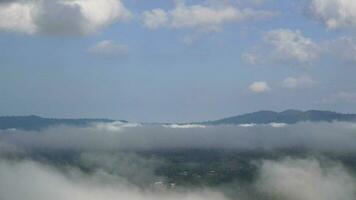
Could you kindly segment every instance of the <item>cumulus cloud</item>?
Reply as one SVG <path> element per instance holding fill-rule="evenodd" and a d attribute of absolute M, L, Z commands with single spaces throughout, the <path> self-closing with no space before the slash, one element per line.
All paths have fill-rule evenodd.
<path fill-rule="evenodd" d="M 235 6 L 228 5 L 224 4 L 214 4 L 207 1 L 202 4 L 188 5 L 183 1 L 176 1 L 176 6 L 174 9 L 166 11 L 162 9 L 154 9 L 150 11 L 145 11 L 142 16 L 143 16 L 143 23 L 147 28 L 155 29 L 160 27 L 183 28 L 197 28 L 201 30 L 208 31 L 216 31 L 220 30 L 222 25 L 228 23 L 260 18 L 268 18 L 276 15 L 276 13 L 267 11 L 259 11 L 251 9 L 241 9 Z"/>
<path fill-rule="evenodd" d="M 356 2 L 352 0 L 312 0 L 310 5 L 312 13 L 316 18 L 324 23 L 329 29 L 346 28 L 356 28 Z"/>
<path fill-rule="evenodd" d="M 310 38 L 304 37 L 300 31 L 294 31 L 287 29 L 276 29 L 278 30 L 273 30 L 266 33 L 264 37 L 264 41 L 272 47 L 272 55 L 274 59 L 281 60 L 293 60 L 302 63 L 306 63 L 310 62 L 318 57 L 318 45 L 311 40 Z"/>
<path fill-rule="evenodd" d="M 355 194 L 355 181 L 349 173 L 342 167 L 336 164 L 329 164 L 323 167 L 320 162 L 314 159 L 287 159 L 280 161 L 264 161 L 260 170 L 259 189 L 277 199 L 309 200 L 332 200 L 336 199 L 341 200 L 346 200 L 353 199 Z"/>
<path fill-rule="evenodd" d="M 249 86 L 249 90 L 255 93 L 262 93 L 270 91 L 271 89 L 267 82 L 263 81 L 257 81 L 259 82 L 254 82 Z"/>
<path fill-rule="evenodd" d="M 242 60 L 249 64 L 255 65 L 259 63 L 260 61 L 259 55 L 257 53 L 253 52 L 246 52 L 241 55 Z"/>
<path fill-rule="evenodd" d="M 7 31 L 16 32 L 33 33 L 36 31 L 36 27 L 34 24 L 33 18 L 32 16 L 34 11 L 35 11 L 34 7 L 36 6 L 31 2 L 25 2 L 7 1 L 9 2 L 1 3 L 0 6 L 0 30 Z"/>
<path fill-rule="evenodd" d="M 328 41 L 325 44 L 325 49 L 327 49 L 327 53 L 332 56 L 338 60 L 343 62 L 346 63 L 355 64 L 356 62 L 356 42 L 355 38 L 349 37 L 341 37 L 336 39 Z"/>
<path fill-rule="evenodd" d="M 323 98 L 321 102 L 324 103 L 332 103 L 343 102 L 352 103 L 356 103 L 356 93 L 352 92 L 342 91 L 331 95 L 325 98 Z"/>
<path fill-rule="evenodd" d="M 319 58 L 321 53 L 319 45 L 314 42 L 311 38 L 306 37 L 298 30 L 294 31 L 289 29 L 277 29 L 266 32 L 263 36 L 263 40 L 260 45 L 256 46 L 251 50 L 242 54 L 242 59 L 251 64 L 256 64 L 269 62 L 272 63 L 278 63 L 282 64 L 291 63 L 304 66 L 310 64 Z"/>
<path fill-rule="evenodd" d="M 308 88 L 309 88 L 315 85 L 316 83 L 317 82 L 310 77 L 311 76 L 305 75 L 301 75 L 303 76 L 291 77 L 287 77 L 283 82 L 283 86 L 290 89 Z"/>
<path fill-rule="evenodd" d="M 29 34 L 33 34 L 37 33 L 51 35 L 83 35 L 95 33 L 104 27 L 118 21 L 128 19 L 131 15 L 120 0 L 103 0 L 99 1 L 93 0 L 42 0 L 40 1 L 13 1 L 0 4 L 0 31 L 17 32 Z"/>
<path fill-rule="evenodd" d="M 168 22 L 168 14 L 162 9 L 154 9 L 150 11 L 145 11 L 143 14 L 143 20 L 144 26 L 145 26 L 151 29 L 160 28 L 158 27 L 165 26 Z"/>
<path fill-rule="evenodd" d="M 117 56 L 126 55 L 128 52 L 128 47 L 125 45 L 119 44 L 113 41 L 109 40 L 105 40 L 99 42 L 95 45 L 90 48 L 89 49 L 88 51 L 93 54 L 105 56 Z"/>

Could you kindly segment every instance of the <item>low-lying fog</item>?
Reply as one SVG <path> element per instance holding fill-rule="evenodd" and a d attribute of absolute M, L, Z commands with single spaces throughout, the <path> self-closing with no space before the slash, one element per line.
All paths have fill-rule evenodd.
<path fill-rule="evenodd" d="M 94 124 L 88 127 L 69 127 L 63 126 L 55 127 L 38 132 L 30 132 L 18 130 L 0 130 L 0 200 L 62 200 L 66 199 L 79 200 L 114 200 L 118 199 L 133 200 L 167 199 L 176 200 L 227 200 L 231 199 L 244 200 L 351 200 L 356 199 L 355 171 L 356 167 L 356 124 L 336 122 L 334 123 L 301 123 L 293 125 L 281 125 L 277 124 L 267 125 L 231 126 L 184 126 L 176 125 L 168 126 L 107 123 Z M 156 172 L 163 166 L 177 166 L 188 160 L 187 167 L 194 164 L 190 159 L 196 152 L 195 150 L 203 151 L 208 164 L 214 162 L 216 151 L 228 152 L 225 162 L 218 162 L 217 169 L 225 166 L 235 154 L 252 156 L 247 158 L 238 158 L 248 160 L 248 167 L 256 168 L 252 179 L 244 182 L 238 178 L 244 175 L 238 175 L 235 179 L 217 184 L 203 184 L 198 186 L 193 184 L 177 184 L 172 177 L 176 177 L 174 170 L 170 178 Z M 179 162 L 166 155 L 162 156 L 165 152 L 184 152 L 180 154 L 171 154 L 179 157 Z M 183 170 L 183 181 L 197 175 Z M 211 176 L 221 171 L 208 169 L 207 180 L 214 180 Z M 235 167 L 239 168 L 239 163 L 234 163 Z"/>

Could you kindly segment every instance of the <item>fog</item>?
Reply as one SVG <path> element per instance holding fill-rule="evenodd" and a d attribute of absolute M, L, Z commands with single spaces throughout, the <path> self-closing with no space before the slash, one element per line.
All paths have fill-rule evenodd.
<path fill-rule="evenodd" d="M 327 166 L 323 166 L 316 160 L 312 159 L 300 160 L 287 159 L 279 162 L 265 161 L 261 167 L 261 176 L 258 182 L 259 189 L 273 196 L 279 196 L 283 199 L 304 200 L 350 200 L 355 198 L 355 180 L 347 172 L 343 167 L 336 163 L 331 163 Z"/>
<path fill-rule="evenodd" d="M 282 126 L 264 125 L 258 125 L 249 127 L 233 126 L 213 126 L 209 127 L 201 126 L 184 126 L 182 128 L 163 126 L 144 126 L 113 123 L 102 124 L 94 124 L 93 126 L 80 128 L 63 126 L 50 128 L 40 132 L 31 132 L 15 130 L 0 131 L 0 140 L 2 144 L 0 148 L 6 146 L 12 146 L 12 148 L 39 149 L 37 148 L 54 149 L 77 150 L 143 150 L 187 148 L 202 148 L 209 149 L 213 148 L 234 149 L 268 149 L 297 147 L 301 147 L 313 150 L 328 151 L 339 151 L 356 152 L 356 124 L 352 123 L 336 123 L 301 123 L 293 125 Z"/>
<path fill-rule="evenodd" d="M 65 199 L 82 200 L 114 200 L 118 199 L 135 200 L 149 200 L 153 199 L 184 200 L 272 200 L 276 199 L 293 200 L 351 200 L 356 198 L 355 172 L 338 157 L 328 155 L 356 155 L 356 125 L 352 123 L 304 123 L 280 126 L 270 125 L 236 126 L 168 126 L 110 123 L 102 123 L 84 127 L 70 127 L 64 126 L 54 127 L 38 132 L 15 130 L 4 130 L 0 132 L 0 200 L 61 200 Z M 168 160 L 158 154 L 146 156 L 141 152 L 192 150 L 190 149 L 215 150 L 225 150 L 233 152 L 263 152 L 268 155 L 275 151 L 284 152 L 284 149 L 303 149 L 303 156 L 285 154 L 275 157 L 253 157 L 247 161 L 257 169 L 251 182 L 245 182 L 237 179 L 217 186 L 205 185 L 199 186 L 170 183 L 169 178 L 157 173 L 157 169 L 167 165 Z"/>
<path fill-rule="evenodd" d="M 124 184 L 120 178 L 115 176 L 109 175 L 104 172 L 92 175 L 88 177 L 75 171 L 71 171 L 70 176 L 62 173 L 51 167 L 28 161 L 17 163 L 2 162 L 0 164 L 0 197 L 4 200 L 18 200 L 22 199 L 33 200 L 62 200 L 66 199 L 79 200 L 96 200 L 100 199 L 111 200 L 117 199 L 140 200 L 168 199 L 169 200 L 190 200 L 219 199 L 223 200 L 226 199 L 221 193 L 210 191 L 194 191 L 182 193 L 174 192 L 156 192 L 152 190 L 143 190 L 131 185 Z"/>
<path fill-rule="evenodd" d="M 168 190 L 159 189 L 149 185 L 145 188 L 138 187 L 127 182 L 122 177 L 113 175 L 106 172 L 102 171 L 89 175 L 84 174 L 75 169 L 68 169 L 63 172 L 53 167 L 31 161 L 22 161 L 18 162 L 2 160 L 0 164 L 0 198 L 4 200 L 17 200 L 21 199 L 36 200 L 61 200 L 65 199 L 82 200 L 98 200 L 102 199 L 111 200 L 116 199 L 139 200 L 161 199 L 176 200 L 180 199 L 185 200 L 228 200 L 229 198 L 221 191 L 206 188 L 202 189 Z M 254 186 L 257 192 L 265 195 L 262 199 L 273 199 L 273 197 L 281 197 L 288 200 L 352 200 L 355 196 L 355 179 L 344 169 L 340 166 L 321 166 L 317 160 L 302 160 L 289 159 L 280 161 L 264 161 L 260 167 L 260 176 Z M 228 189 L 237 189 L 242 186 L 233 185 Z M 234 199 L 246 199 L 243 196 L 239 197 L 238 196 Z"/>

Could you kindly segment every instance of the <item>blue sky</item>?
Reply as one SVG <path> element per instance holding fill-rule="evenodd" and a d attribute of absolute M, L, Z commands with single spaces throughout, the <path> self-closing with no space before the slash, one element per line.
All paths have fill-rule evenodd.
<path fill-rule="evenodd" d="M 356 2 L 349 0 L 289 0 L 285 1 L 267 0 L 225 0 L 177 1 L 157 0 L 148 1 L 136 0 L 42 0 L 38 1 L 6 0 L 0 2 L 0 115 L 20 115 L 35 114 L 43 116 L 71 118 L 86 117 L 103 117 L 136 121 L 194 121 L 214 119 L 258 110 L 311 109 L 324 109 L 345 112 L 356 112 L 356 82 L 354 77 L 356 70 Z"/>

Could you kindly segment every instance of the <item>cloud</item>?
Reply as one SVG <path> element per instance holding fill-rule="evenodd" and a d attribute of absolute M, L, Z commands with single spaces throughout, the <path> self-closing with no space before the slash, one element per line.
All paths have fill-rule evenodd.
<path fill-rule="evenodd" d="M 228 5 L 224 4 L 214 4 L 207 1 L 203 4 L 187 5 L 186 6 L 185 1 L 176 1 L 176 6 L 174 9 L 166 11 L 162 9 L 154 9 L 150 11 L 145 11 L 142 16 L 143 16 L 143 25 L 149 28 L 154 29 L 162 27 L 179 28 L 190 28 L 197 29 L 205 31 L 212 32 L 221 30 L 221 26 L 227 23 L 237 22 L 254 19 L 263 19 L 271 17 L 277 14 L 272 12 L 266 11 L 259 11 L 251 9 L 241 9 L 235 6 Z"/>
<path fill-rule="evenodd" d="M 126 55 L 128 52 L 128 48 L 126 45 L 118 44 L 113 41 L 109 40 L 105 40 L 98 43 L 94 46 L 89 49 L 88 51 L 93 54 L 105 56 L 117 56 Z"/>
<path fill-rule="evenodd" d="M 236 126 L 209 126 L 205 128 L 193 129 L 167 128 L 160 125 L 148 125 L 129 128 L 123 127 L 119 132 L 104 128 L 98 128 L 97 124 L 87 127 L 71 127 L 59 126 L 37 132 L 18 131 L 0 131 L 0 199 L 13 200 L 23 199 L 32 200 L 44 200 L 85 199 L 89 200 L 106 199 L 151 200 L 227 200 L 231 199 L 248 200 L 264 200 L 277 199 L 300 200 L 347 200 L 354 199 L 356 187 L 353 164 L 348 161 L 356 154 L 355 133 L 355 123 L 302 123 L 285 126 L 280 124 L 252 125 L 248 128 Z M 194 182 L 190 182 L 195 174 L 203 174 L 208 169 L 208 174 L 202 175 L 203 186 Z M 182 170 L 189 170 L 189 176 L 183 177 L 187 182 L 176 176 Z M 225 172 L 231 174 L 236 182 L 230 182 L 226 180 Z M 105 124 L 109 126 L 122 126 L 119 122 Z M 215 180 L 223 180 L 216 186 L 209 184 Z M 217 169 L 211 177 L 211 167 Z M 235 177 L 247 177 L 247 182 Z M 5 152 L 12 152 L 12 156 L 5 156 Z M 177 183 L 174 187 L 169 187 L 172 182 Z M 299 151 L 310 150 L 300 155 Z M 170 175 L 160 174 L 168 171 Z M 320 150 L 326 154 L 318 154 Z M 176 165 L 177 158 L 180 163 Z M 215 174 L 220 176 L 215 179 Z"/>
<path fill-rule="evenodd" d="M 274 128 L 281 128 L 286 126 L 289 124 L 283 123 L 278 123 L 274 122 L 267 124 Z M 251 127 L 260 126 L 262 125 L 251 123 L 249 124 L 241 124 L 237 126 L 242 127 L 249 128 Z M 265 123 L 264 125 L 266 125 Z"/>
<path fill-rule="evenodd" d="M 263 36 L 263 41 L 257 46 L 256 46 L 249 51 L 242 54 L 242 59 L 251 64 L 269 63 L 286 64 L 290 64 L 290 63 L 303 66 L 310 65 L 311 63 L 319 58 L 321 53 L 319 45 L 317 44 L 311 39 L 304 36 L 302 34 L 299 30 L 294 31 L 289 29 L 277 29 L 266 32 Z"/>
<path fill-rule="evenodd" d="M 323 101 L 320 102 L 330 104 L 339 102 L 356 103 L 356 93 L 350 92 L 343 91 L 336 93 L 329 96 L 321 100 Z"/>
<path fill-rule="evenodd" d="M 270 91 L 271 89 L 267 82 L 261 81 L 257 82 L 252 83 L 249 87 L 249 90 L 255 93 L 262 93 Z"/>
<path fill-rule="evenodd" d="M 143 14 L 143 20 L 144 26 L 145 26 L 151 29 L 160 28 L 158 27 L 165 26 L 168 22 L 168 14 L 162 9 L 154 9 L 150 11 L 145 11 Z"/>
<path fill-rule="evenodd" d="M 346 28 L 356 28 L 356 2 L 352 0 L 312 0 L 310 7 L 314 17 L 324 23 L 329 29 Z"/>
<path fill-rule="evenodd" d="M 32 16 L 35 9 L 33 8 L 35 7 L 34 3 L 30 2 L 24 3 L 26 2 L 10 2 L 9 0 L 9 3 L 1 3 L 0 6 L 0 31 L 19 32 L 31 34 L 35 32 L 36 32 L 37 27 L 34 23 L 33 16 Z"/>
<path fill-rule="evenodd" d="M 112 132 L 122 131 L 124 127 L 125 128 L 136 127 L 140 126 L 140 124 L 134 123 L 125 123 L 118 121 L 117 122 L 105 123 L 94 123 L 93 126 L 94 129 L 105 131 L 114 131 Z"/>
<path fill-rule="evenodd" d="M 317 82 L 310 77 L 311 76 L 305 75 L 301 75 L 303 76 L 291 77 L 287 77 L 283 82 L 283 87 L 285 87 L 291 89 L 309 88 L 315 85 L 316 83 Z"/>
<path fill-rule="evenodd" d="M 59 126 L 38 132 L 16 131 L 0 131 L 0 199 L 12 200 L 23 199 L 35 200 L 88 199 L 128 199 L 139 200 L 143 199 L 194 200 L 208 199 L 223 200 L 233 199 L 250 200 L 284 199 L 307 200 L 329 199 L 323 195 L 330 195 L 330 198 L 345 200 L 352 195 L 355 188 L 353 176 L 337 164 L 333 165 L 322 163 L 318 160 L 310 159 L 284 159 L 289 150 L 306 152 L 307 157 L 311 151 L 314 156 L 319 152 L 328 155 L 352 155 L 356 152 L 355 135 L 355 123 L 303 123 L 291 125 L 272 124 L 252 125 L 248 128 L 237 126 L 208 126 L 204 128 L 168 128 L 157 125 L 150 125 L 128 128 L 123 126 L 119 131 L 100 127 L 96 124 L 84 128 Z M 251 182 L 241 182 L 237 177 L 236 182 L 225 182 L 216 187 L 198 187 L 188 184 L 179 184 L 179 179 L 171 179 L 159 173 L 162 169 L 165 170 L 172 158 L 170 152 L 183 152 L 183 166 L 200 164 L 189 160 L 204 151 L 215 158 L 217 151 L 220 159 L 224 159 L 226 154 L 228 166 L 236 166 L 235 162 L 230 163 L 228 159 L 243 161 L 242 165 L 237 163 L 242 176 L 253 176 Z M 177 188 L 170 188 L 169 183 L 176 180 Z M 174 168 L 168 168 L 174 173 L 183 168 Z M 205 157 L 202 166 L 209 161 L 211 157 Z M 210 178 L 202 181 L 209 184 Z M 107 123 L 109 127 L 117 124 Z M 283 160 L 274 160 L 275 156 Z M 237 191 L 231 196 L 230 191 Z"/>
<path fill-rule="evenodd" d="M 206 126 L 197 124 L 173 124 L 169 125 L 164 125 L 164 127 L 171 128 L 180 128 L 187 129 L 202 128 L 206 128 Z"/>
<path fill-rule="evenodd" d="M 40 1 L 14 1 L 0 4 L 0 31 L 17 32 L 28 34 L 42 34 L 59 36 L 68 35 L 85 35 L 95 33 L 105 27 L 118 21 L 128 19 L 131 15 L 120 0 L 103 0 L 99 1 L 93 0 L 42 0 Z"/>
<path fill-rule="evenodd" d="M 355 181 L 349 173 L 342 167 L 336 164 L 331 164 L 324 166 L 318 161 L 314 159 L 285 159 L 281 161 L 264 161 L 261 167 L 260 171 L 259 184 L 259 189 L 277 199 L 309 200 L 332 200 L 336 199 L 341 200 L 348 200 L 354 198 L 355 190 Z"/>
<path fill-rule="evenodd" d="M 319 57 L 318 48 L 319 48 L 317 44 L 313 42 L 310 38 L 304 37 L 300 31 L 294 31 L 287 29 L 276 29 L 278 30 L 273 30 L 266 33 L 264 37 L 264 41 L 272 47 L 272 54 L 273 58 L 282 61 L 287 60 L 291 60 L 296 61 L 300 63 L 308 63 L 314 60 Z"/>
<path fill-rule="evenodd" d="M 247 128 L 256 126 L 258 124 L 250 123 L 248 124 L 240 124 L 237 126 L 242 127 L 243 127 Z"/>
<path fill-rule="evenodd" d="M 125 183 L 120 176 L 116 176 L 105 171 L 95 173 L 90 175 L 84 174 L 75 169 L 67 170 L 59 170 L 52 166 L 48 166 L 37 162 L 29 161 L 12 162 L 0 160 L 0 198 L 8 200 L 17 200 L 21 199 L 34 200 L 52 200 L 75 199 L 95 200 L 102 199 L 119 199 L 142 200 L 153 200 L 157 199 L 178 200 L 228 200 L 222 193 L 206 190 L 199 190 L 182 192 L 174 191 L 158 191 L 151 189 L 147 186 L 143 189 L 130 184 Z"/>
<path fill-rule="evenodd" d="M 253 52 L 246 52 L 241 55 L 242 61 L 243 59 L 246 63 L 254 65 L 258 64 L 260 61 L 259 55 Z"/>
<path fill-rule="evenodd" d="M 270 123 L 269 125 L 275 128 L 281 128 L 287 126 L 287 124 L 285 123 L 278 123 L 272 122 L 274 123 Z"/>
<path fill-rule="evenodd" d="M 2 153 L 20 152 L 33 152 L 37 150 L 56 151 L 64 150 L 67 151 L 87 151 L 91 152 L 100 151 L 111 151 L 130 150 L 134 151 L 149 150 L 176 149 L 210 149 L 261 150 L 302 147 L 314 151 L 356 152 L 355 133 L 355 123 L 302 123 L 285 126 L 280 126 L 276 129 L 276 124 L 256 125 L 249 125 L 249 128 L 237 126 L 207 126 L 204 128 L 167 128 L 159 125 L 155 126 L 144 125 L 135 127 L 125 127 L 121 126 L 112 128 L 113 124 L 97 126 L 95 123 L 93 126 L 84 128 L 66 127 L 56 127 L 39 132 L 13 131 L 0 131 L 0 149 Z"/>
<path fill-rule="evenodd" d="M 174 200 L 226 200 L 230 199 L 251 200 L 283 199 L 300 200 L 348 200 L 353 199 L 355 192 L 355 178 L 337 162 L 318 160 L 313 158 L 307 159 L 301 159 L 285 158 L 277 161 L 269 160 L 259 160 L 260 164 L 256 164 L 257 170 L 257 179 L 250 184 L 242 184 L 224 185 L 221 189 L 191 187 L 176 189 L 166 189 L 162 187 L 157 188 L 155 183 L 164 183 L 152 173 L 152 165 L 164 166 L 164 164 L 126 153 L 128 157 L 106 154 L 84 154 L 85 165 L 89 167 L 96 166 L 92 172 L 86 173 L 78 169 L 76 165 L 60 166 L 50 162 L 45 164 L 37 161 L 25 160 L 14 160 L 0 159 L 0 199 L 12 200 L 24 199 L 33 200 L 48 200 L 81 199 L 91 200 L 104 199 L 155 200 L 159 199 Z M 142 175 L 142 182 L 149 181 L 142 187 L 131 183 L 119 173 L 138 174 Z M 236 195 L 229 198 L 224 192 L 230 191 L 238 191 Z M 242 195 L 245 191 L 246 196 Z"/>
<path fill-rule="evenodd" d="M 328 41 L 325 44 L 325 49 L 327 49 L 327 53 L 332 56 L 338 60 L 343 62 L 346 63 L 355 64 L 356 62 L 356 42 L 355 38 L 349 37 L 341 37 L 336 39 Z"/>

